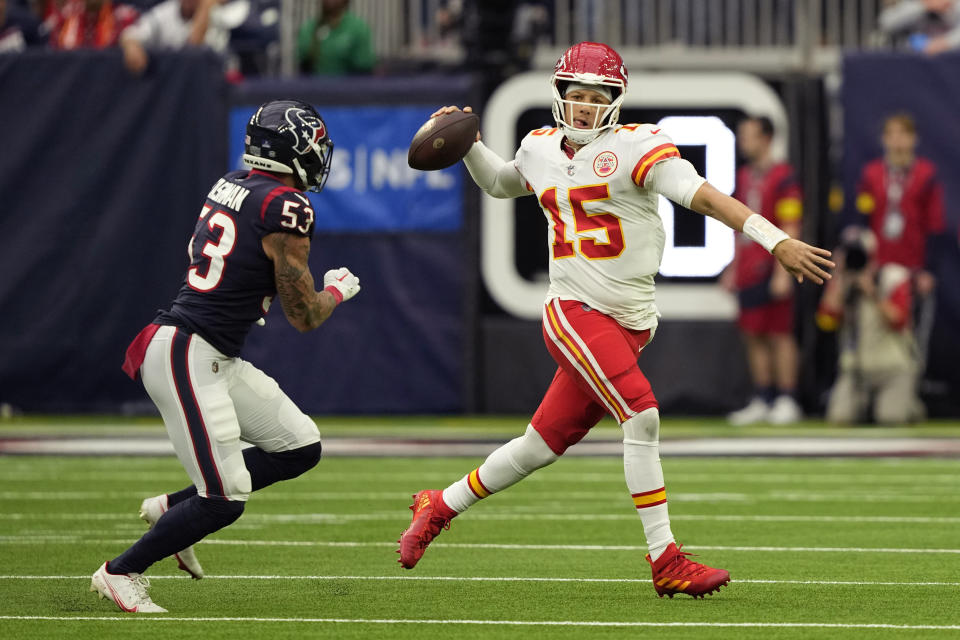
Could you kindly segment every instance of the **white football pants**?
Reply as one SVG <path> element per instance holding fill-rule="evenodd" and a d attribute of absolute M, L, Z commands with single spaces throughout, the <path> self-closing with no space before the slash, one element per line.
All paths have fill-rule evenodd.
<path fill-rule="evenodd" d="M 160 412 L 177 456 L 202 497 L 216 496 L 234 500 L 246 500 L 251 490 L 251 480 L 243 459 L 241 441 L 250 443 L 268 452 L 288 451 L 320 441 L 320 435 L 314 422 L 287 397 L 272 378 L 239 357 L 227 358 L 200 336 L 172 326 L 161 326 L 147 348 L 140 372 L 145 388 Z"/>

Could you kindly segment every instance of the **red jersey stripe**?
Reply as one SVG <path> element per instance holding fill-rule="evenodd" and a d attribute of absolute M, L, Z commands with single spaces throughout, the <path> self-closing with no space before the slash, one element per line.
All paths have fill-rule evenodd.
<path fill-rule="evenodd" d="M 652 158 L 652 157 L 665 150 L 673 150 L 679 153 L 675 146 L 671 143 L 665 143 L 655 147 L 643 155 L 637 163 L 631 173 L 631 177 L 636 184 L 640 185 L 641 183 L 637 181 L 637 179 L 642 170 L 644 163 Z"/>
<path fill-rule="evenodd" d="M 265 218 L 265 213 L 269 205 L 274 198 L 283 193 L 294 192 L 300 193 L 300 190 L 286 186 L 278 186 L 270 192 L 264 200 L 261 207 L 260 216 L 262 222 Z"/>

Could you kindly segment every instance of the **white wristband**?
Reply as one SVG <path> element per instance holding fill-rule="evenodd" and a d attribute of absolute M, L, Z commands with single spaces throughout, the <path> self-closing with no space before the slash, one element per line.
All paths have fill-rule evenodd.
<path fill-rule="evenodd" d="M 764 247 L 767 251 L 772 253 L 774 247 L 782 241 L 790 238 L 790 236 L 759 214 L 751 214 L 743 224 L 743 233 L 752 240 Z"/>

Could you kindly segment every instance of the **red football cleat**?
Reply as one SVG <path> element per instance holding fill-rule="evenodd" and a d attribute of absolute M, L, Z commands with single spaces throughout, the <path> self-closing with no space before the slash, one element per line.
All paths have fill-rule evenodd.
<path fill-rule="evenodd" d="M 410 508 L 413 512 L 413 517 L 411 525 L 402 535 L 398 542 L 400 547 L 397 551 L 400 555 L 399 563 L 406 569 L 412 569 L 423 555 L 428 545 L 441 531 L 450 527 L 450 520 L 458 514 L 443 503 L 441 490 L 423 490 L 412 496 L 414 501 Z"/>
<path fill-rule="evenodd" d="M 693 554 L 681 551 L 682 545 L 670 544 L 656 562 L 652 562 L 649 554 L 645 557 L 651 565 L 654 586 L 659 598 L 668 595 L 671 599 L 675 593 L 684 593 L 699 599 L 718 590 L 722 586 L 728 584 L 730 580 L 729 571 L 713 568 L 686 559 Z"/>

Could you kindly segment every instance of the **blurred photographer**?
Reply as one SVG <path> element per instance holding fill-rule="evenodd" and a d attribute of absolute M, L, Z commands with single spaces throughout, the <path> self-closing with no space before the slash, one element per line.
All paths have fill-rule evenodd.
<path fill-rule="evenodd" d="M 856 194 L 855 204 L 860 224 L 872 231 L 875 246 L 870 255 L 878 266 L 892 263 L 909 268 L 913 282 L 913 327 L 918 341 L 922 374 L 935 315 L 936 277 L 948 242 L 945 219 L 944 189 L 933 161 L 916 154 L 919 140 L 915 119 L 907 111 L 889 114 L 883 121 L 881 140 L 883 155 L 863 166 Z"/>
<path fill-rule="evenodd" d="M 824 331 L 840 331 L 838 377 L 830 393 L 826 416 L 828 421 L 847 424 L 866 421 L 870 415 L 880 424 L 897 424 L 923 419 L 925 411 L 916 391 L 919 368 L 918 352 L 911 324 L 912 290 L 910 269 L 895 263 L 880 264 L 875 260 L 876 240 L 869 230 L 851 226 L 845 234 L 837 258 L 841 267 L 826 289 L 817 314 L 817 324 Z"/>

